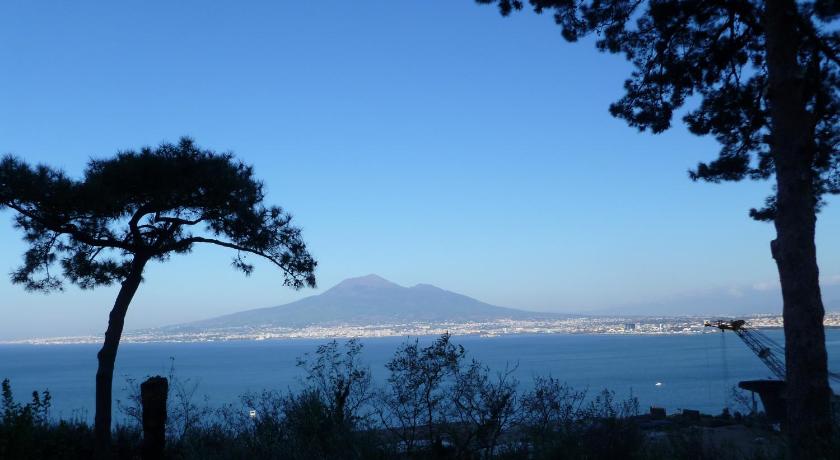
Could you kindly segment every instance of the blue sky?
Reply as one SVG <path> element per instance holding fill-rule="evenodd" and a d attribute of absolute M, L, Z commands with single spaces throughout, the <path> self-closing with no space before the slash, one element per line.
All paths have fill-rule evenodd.
<path fill-rule="evenodd" d="M 209 247 L 151 268 L 128 314 L 127 328 L 154 326 L 283 303 L 318 292 L 347 277 L 376 273 L 400 284 L 430 283 L 500 305 L 548 311 L 578 311 L 635 305 L 726 289 L 774 285 L 778 276 L 768 250 L 773 226 L 748 220 L 746 210 L 759 204 L 770 189 L 769 183 L 693 184 L 685 172 L 697 162 L 716 157 L 717 144 L 691 135 L 679 124 L 663 135 L 641 134 L 608 115 L 607 105 L 618 97 L 630 67 L 619 57 L 597 53 L 590 42 L 565 44 L 550 17 L 524 13 L 503 20 L 493 8 L 477 6 L 470 0 L 300 2 L 2 2 L 0 12 L 0 151 L 80 173 L 88 159 L 190 135 L 203 147 L 237 153 L 267 185 L 269 202 L 282 205 L 294 215 L 319 263 L 319 289 L 294 292 L 280 286 L 281 275 L 263 263 L 249 279 L 231 269 L 227 252 Z M 0 338 L 102 332 L 116 288 L 45 295 L 29 294 L 0 277 Z M 830 280 L 840 274 L 839 242 L 829 234 L 840 227 L 840 215 L 834 199 L 819 218 L 818 245 L 822 273 Z M 7 212 L 0 213 L 0 272 L 12 271 L 24 248 Z"/>

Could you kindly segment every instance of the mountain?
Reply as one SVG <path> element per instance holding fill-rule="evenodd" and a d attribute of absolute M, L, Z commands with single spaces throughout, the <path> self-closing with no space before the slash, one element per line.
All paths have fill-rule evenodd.
<path fill-rule="evenodd" d="M 419 284 L 412 287 L 404 287 L 372 274 L 345 280 L 321 294 L 312 296 L 280 306 L 249 310 L 200 321 L 174 326 L 180 328 L 211 329 L 241 327 L 298 327 L 314 325 L 362 325 L 448 322 L 489 321 L 508 318 L 515 319 L 560 318 L 560 315 L 531 312 L 491 305 L 463 295 L 441 289 L 428 284 Z"/>

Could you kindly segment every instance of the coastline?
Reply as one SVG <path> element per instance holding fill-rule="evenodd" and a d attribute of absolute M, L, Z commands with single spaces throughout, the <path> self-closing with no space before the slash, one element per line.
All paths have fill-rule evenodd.
<path fill-rule="evenodd" d="M 717 332 L 703 326 L 703 320 L 710 318 L 701 316 L 657 317 L 638 316 L 616 317 L 581 316 L 566 319 L 548 320 L 500 320 L 485 322 L 469 322 L 411 323 L 366 325 L 350 324 L 317 325 L 295 328 L 266 325 L 262 326 L 208 329 L 173 328 L 157 328 L 125 332 L 121 343 L 191 343 L 311 339 L 333 339 L 436 336 L 448 332 L 455 336 L 475 336 L 488 338 L 511 335 L 538 335 L 551 334 L 574 335 L 692 335 Z M 0 345 L 13 345 L 18 344 L 35 345 L 100 344 L 103 337 L 96 335 L 49 337 L 12 340 L 0 340 Z M 771 330 L 784 327 L 781 315 L 754 315 L 745 319 L 755 328 Z M 824 324 L 826 328 L 840 328 L 840 313 L 827 313 Z"/>

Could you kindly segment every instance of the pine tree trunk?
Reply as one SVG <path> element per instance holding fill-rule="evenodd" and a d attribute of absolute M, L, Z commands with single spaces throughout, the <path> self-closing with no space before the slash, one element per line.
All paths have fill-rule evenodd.
<path fill-rule="evenodd" d="M 114 365 L 128 307 L 142 280 L 142 272 L 147 259 L 135 256 L 131 266 L 131 270 L 122 285 L 109 316 L 109 321 L 103 345 L 98 354 L 98 367 L 96 375 L 95 396 L 95 424 L 94 428 L 97 458 L 110 458 L 111 419 L 112 407 L 112 386 Z"/>
<path fill-rule="evenodd" d="M 777 237 L 771 244 L 772 254 L 776 262 L 782 287 L 786 359 L 787 428 L 793 457 L 804 458 L 828 440 L 831 432 L 830 389 L 827 378 L 827 359 L 823 324 L 824 310 L 821 298 L 815 241 L 816 205 L 813 182 L 813 131 L 806 105 L 804 69 L 797 61 L 798 35 L 796 28 L 797 7 L 794 0 L 767 0 L 766 5 L 766 39 L 770 111 L 772 127 L 772 152 L 776 166 L 777 206 L 775 221 Z"/>

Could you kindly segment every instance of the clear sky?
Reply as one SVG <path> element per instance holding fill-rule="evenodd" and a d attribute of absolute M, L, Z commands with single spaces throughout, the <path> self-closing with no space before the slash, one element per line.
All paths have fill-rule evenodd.
<path fill-rule="evenodd" d="M 499 305 L 547 311 L 580 311 L 680 298 L 708 291 L 775 286 L 778 278 L 768 248 L 773 226 L 748 220 L 747 209 L 760 204 L 770 189 L 769 183 L 692 184 L 685 171 L 718 153 L 715 141 L 691 136 L 680 123 L 664 135 L 641 134 L 608 114 L 607 105 L 618 97 L 630 67 L 620 57 L 597 53 L 591 43 L 567 44 L 550 18 L 528 13 L 502 19 L 494 8 L 477 6 L 470 0 L 208 2 L 204 1 L 42 2 L 7 0 L 0 7 L 0 151 L 80 173 L 88 159 L 190 135 L 203 147 L 237 153 L 267 185 L 269 203 L 282 205 L 294 215 L 319 263 L 319 289 L 295 292 L 282 287 L 279 273 L 263 263 L 249 279 L 232 269 L 226 251 L 207 247 L 150 268 L 126 320 L 131 329 L 215 316 L 248 308 L 276 305 L 319 292 L 348 277 L 376 273 L 402 285 L 429 283 Z M 0 279 L 0 339 L 37 335 L 102 333 L 116 288 L 30 295 L 4 277 Z M 840 273 L 840 212 L 837 199 L 819 217 L 818 244 L 822 274 L 835 281 Z M 7 273 L 17 265 L 24 247 L 7 211 L 0 213 L 0 272 Z"/>

